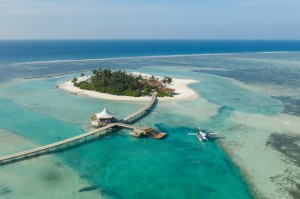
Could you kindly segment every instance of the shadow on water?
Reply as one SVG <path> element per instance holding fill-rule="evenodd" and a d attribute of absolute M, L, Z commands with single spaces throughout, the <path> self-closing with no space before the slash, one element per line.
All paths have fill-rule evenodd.
<path fill-rule="evenodd" d="M 90 187 L 85 187 L 79 190 L 79 192 L 86 192 L 90 191 L 99 190 L 99 187 L 93 186 L 88 186 Z"/>
<path fill-rule="evenodd" d="M 215 137 L 208 137 L 208 141 L 210 142 L 214 142 L 220 140 L 220 139 L 224 139 L 227 137 L 223 136 L 219 136 Z"/>

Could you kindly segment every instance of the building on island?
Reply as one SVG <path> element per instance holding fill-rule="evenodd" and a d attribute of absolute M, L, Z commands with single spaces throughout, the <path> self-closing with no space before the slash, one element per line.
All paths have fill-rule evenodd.
<path fill-rule="evenodd" d="M 160 90 L 169 94 L 169 96 L 173 96 L 173 95 L 175 91 L 175 89 L 170 88 L 166 88 L 166 87 Z"/>
<path fill-rule="evenodd" d="M 115 114 L 109 111 L 105 108 L 104 108 L 102 112 L 94 114 L 95 115 L 92 115 L 91 119 L 91 123 L 93 127 L 101 127 L 114 122 L 116 121 Z"/>

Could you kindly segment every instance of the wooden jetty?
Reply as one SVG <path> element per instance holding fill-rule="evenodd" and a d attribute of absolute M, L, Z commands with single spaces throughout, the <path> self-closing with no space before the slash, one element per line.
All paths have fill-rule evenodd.
<path fill-rule="evenodd" d="M 46 152 L 52 152 L 60 149 L 63 147 L 68 147 L 79 143 L 86 142 L 89 138 L 92 139 L 97 136 L 98 137 L 102 135 L 106 134 L 106 130 L 108 130 L 117 125 L 114 123 L 106 126 L 77 136 L 50 144 L 42 146 L 32 149 L 6 156 L 0 157 L 0 164 L 6 162 L 13 161 L 19 159 L 25 158 L 36 155 L 42 154 Z"/>
<path fill-rule="evenodd" d="M 124 123 L 112 123 L 103 127 L 84 133 L 80 135 L 76 136 L 60 141 L 50 144 L 42 146 L 32 149 L 20 152 L 13 154 L 0 157 L 0 164 L 7 163 L 13 161 L 24 159 L 38 155 L 41 155 L 47 153 L 56 151 L 70 146 L 74 146 L 78 144 L 83 143 L 89 140 L 93 140 L 94 138 L 103 136 L 105 135 L 115 127 L 119 127 L 131 129 L 134 131 L 145 132 L 142 127 L 135 127 L 131 125 Z M 141 115 L 146 111 L 150 110 L 151 108 L 154 104 L 157 98 L 156 94 L 154 92 L 151 99 L 147 105 L 143 107 L 139 110 L 132 114 L 122 119 L 123 122 L 126 122 L 135 118 Z"/>
<path fill-rule="evenodd" d="M 150 127 L 144 127 L 135 129 L 131 132 L 129 133 L 133 136 L 138 137 L 150 136 L 156 139 L 160 139 L 164 137 L 166 134 L 166 133 L 154 131 L 154 129 Z"/>
<path fill-rule="evenodd" d="M 122 119 L 123 123 L 124 121 L 125 123 L 130 121 L 138 117 L 147 111 L 149 111 L 155 103 L 157 99 L 157 97 L 156 93 L 153 93 L 151 99 L 146 106 L 143 107 L 134 113 Z"/>
<path fill-rule="evenodd" d="M 155 131 L 152 127 L 136 127 L 126 124 L 122 123 L 118 123 L 117 126 L 118 126 L 131 129 L 133 130 L 130 134 L 136 137 L 146 136 L 150 136 L 154 138 L 159 139 L 163 138 L 166 134 L 167 133 L 159 132 Z"/>

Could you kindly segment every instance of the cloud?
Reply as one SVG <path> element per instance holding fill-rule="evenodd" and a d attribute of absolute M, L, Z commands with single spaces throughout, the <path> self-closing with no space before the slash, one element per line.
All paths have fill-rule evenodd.
<path fill-rule="evenodd" d="M 161 12 L 166 11 L 163 7 L 150 3 L 134 1 L 123 1 L 115 0 L 109 1 L 87 0 L 54 0 L 49 1 L 43 0 L 0 0 L 0 9 L 4 12 L 8 14 L 15 15 L 37 15 L 48 16 L 55 15 L 53 16 L 62 15 L 78 15 L 87 13 L 88 15 L 95 13 L 95 14 L 104 13 L 115 14 L 138 13 Z"/>
<path fill-rule="evenodd" d="M 240 4 L 249 5 L 265 6 L 268 5 L 276 6 L 281 5 L 287 5 L 296 4 L 300 5 L 300 1 L 298 0 L 233 0 Z"/>
<path fill-rule="evenodd" d="M 235 38 L 251 37 L 256 38 L 268 38 L 275 34 L 282 33 L 282 37 L 289 37 L 291 31 L 296 35 L 300 32 L 300 27 L 292 24 L 300 24 L 300 14 L 298 11 L 298 1 L 292 0 L 203 0 L 189 0 L 185 1 L 173 0 L 155 1 L 137 0 L 0 0 L 0 39 L 7 38 L 124 38 Z M 265 32 L 262 35 L 261 31 L 263 28 Z"/>

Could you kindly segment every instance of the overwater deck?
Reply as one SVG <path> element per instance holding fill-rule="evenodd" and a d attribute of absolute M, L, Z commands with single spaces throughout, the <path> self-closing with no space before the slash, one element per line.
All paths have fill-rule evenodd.
<path fill-rule="evenodd" d="M 0 164 L 1 164 L 22 159 L 35 156 L 36 155 L 41 155 L 47 153 L 56 151 L 63 148 L 68 148 L 69 146 L 73 146 L 82 143 L 84 143 L 89 140 L 93 140 L 94 138 L 103 136 L 110 132 L 114 127 L 118 127 L 127 128 L 134 130 L 141 130 L 141 127 L 135 127 L 131 125 L 124 123 L 123 122 L 127 122 L 141 115 L 145 112 L 150 110 L 155 103 L 157 99 L 157 97 L 155 93 L 154 93 L 151 98 L 151 99 L 147 105 L 143 107 L 134 113 L 122 119 L 122 122 L 123 123 L 112 123 L 100 128 L 84 133 L 80 135 L 76 136 L 60 141 L 50 144 L 42 146 L 32 149 L 5 156 L 0 157 Z"/>

